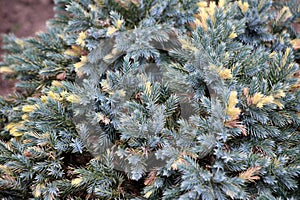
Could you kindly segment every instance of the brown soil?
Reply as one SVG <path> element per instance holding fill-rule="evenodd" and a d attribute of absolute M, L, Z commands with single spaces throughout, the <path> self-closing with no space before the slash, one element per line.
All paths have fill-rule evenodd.
<path fill-rule="evenodd" d="M 34 36 L 35 33 L 39 31 L 46 31 L 46 21 L 51 18 L 52 18 L 54 14 L 53 9 L 53 4 L 52 0 L 0 0 L 0 35 L 4 34 L 13 33 L 19 37 L 23 37 Z M 3 81 L 0 73 L 0 95 L 4 95 L 13 92 L 13 82 Z M 0 45 L 2 45 L 2 36 L 0 36 Z M 0 49 L 0 56 L 3 52 Z"/>

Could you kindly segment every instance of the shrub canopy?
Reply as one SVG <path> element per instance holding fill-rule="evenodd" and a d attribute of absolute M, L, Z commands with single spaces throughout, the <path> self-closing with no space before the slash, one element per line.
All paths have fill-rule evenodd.
<path fill-rule="evenodd" d="M 3 57 L 0 70 L 9 78 L 17 79 L 17 93 L 0 99 L 0 197 L 6 199 L 221 199 L 300 199 L 300 136 L 299 127 L 300 123 L 299 60 L 300 38 L 293 25 L 300 17 L 300 8 L 296 1 L 278 2 L 251 0 L 240 1 L 152 0 L 55 0 L 56 17 L 48 22 L 48 32 L 38 33 L 35 37 L 22 39 L 10 35 L 4 36 L 4 48 L 8 52 Z"/>

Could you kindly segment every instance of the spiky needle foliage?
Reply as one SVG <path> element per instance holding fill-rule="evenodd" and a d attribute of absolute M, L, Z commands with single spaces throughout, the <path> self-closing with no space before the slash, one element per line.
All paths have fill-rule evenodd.
<path fill-rule="evenodd" d="M 300 199 L 300 192 L 300 117 L 299 67 L 296 61 L 299 49 L 299 34 L 292 27 L 293 22 L 299 21 L 300 11 L 296 1 L 278 2 L 252 0 L 236 1 L 157 0 L 55 0 L 56 17 L 48 22 L 48 32 L 40 33 L 33 38 L 18 39 L 12 35 L 4 36 L 5 49 L 9 52 L 4 55 L 0 70 L 10 78 L 17 78 L 17 93 L 0 99 L 1 112 L 0 117 L 0 197 L 6 199 L 221 199 Z"/>

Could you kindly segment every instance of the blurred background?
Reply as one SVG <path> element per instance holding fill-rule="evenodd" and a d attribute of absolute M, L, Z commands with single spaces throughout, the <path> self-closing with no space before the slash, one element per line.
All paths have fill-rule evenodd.
<path fill-rule="evenodd" d="M 23 37 L 34 36 L 35 33 L 39 31 L 46 31 L 46 21 L 54 16 L 53 7 L 53 0 L 0 0 L 0 46 L 2 46 L 2 34 L 14 33 L 18 37 Z M 0 95 L 4 95 L 13 92 L 13 83 L 3 80 L 0 73 Z M 3 53 L 2 49 L 0 51 L 0 57 Z"/>

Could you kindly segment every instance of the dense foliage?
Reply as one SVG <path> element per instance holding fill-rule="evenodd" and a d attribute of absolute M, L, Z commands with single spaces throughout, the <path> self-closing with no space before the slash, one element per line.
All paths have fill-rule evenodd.
<path fill-rule="evenodd" d="M 158 0 L 55 0 L 56 17 L 48 22 L 48 32 L 38 33 L 35 37 L 22 39 L 10 35 L 4 36 L 4 47 L 7 51 L 0 66 L 0 72 L 5 73 L 7 78 L 17 79 L 15 94 L 0 98 L 0 198 L 6 199 L 212 199 L 300 199 L 300 76 L 299 65 L 300 35 L 294 29 L 294 24 L 300 20 L 300 7 L 297 1 L 242 0 L 238 1 Z"/>

